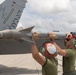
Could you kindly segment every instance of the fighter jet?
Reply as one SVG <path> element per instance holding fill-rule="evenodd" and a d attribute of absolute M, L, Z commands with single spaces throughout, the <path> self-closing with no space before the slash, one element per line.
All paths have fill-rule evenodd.
<path fill-rule="evenodd" d="M 5 39 L 5 36 L 9 36 L 9 38 L 11 34 L 12 36 L 11 32 L 13 31 L 16 32 L 21 31 L 21 28 L 20 28 L 16 30 L 16 28 L 18 24 L 21 17 L 23 11 L 26 5 L 27 1 L 28 0 L 5 0 L 4 2 L 0 4 L 0 34 L 1 32 L 0 37 L 3 37 L 1 38 L 0 39 L 0 46 L 1 44 L 0 50 L 0 54 L 3 54 L 16 53 L 12 51 L 19 50 L 19 48 L 18 47 L 22 44 L 20 42 L 16 41 L 13 39 L 8 38 L 6 37 Z M 14 38 L 16 39 L 17 34 Z M 20 50 L 23 50 L 21 48 L 20 46 Z M 15 43 L 16 42 L 18 43 Z"/>
<path fill-rule="evenodd" d="M 5 0 L 0 6 L 0 54 L 19 54 L 30 53 L 31 51 L 31 43 L 33 43 L 32 39 L 31 41 L 32 34 L 32 30 L 34 27 L 34 26 L 23 29 L 25 28 L 21 28 L 23 27 L 17 29 L 16 27 L 17 27 L 19 21 L 24 8 L 25 8 L 27 1 L 28 0 Z M 57 32 L 54 31 L 55 35 L 56 33 L 56 38 L 52 39 L 54 41 L 61 47 L 64 48 L 64 38 L 66 35 L 66 33 L 60 32 L 59 31 Z M 39 49 L 42 44 L 46 41 L 47 41 L 46 37 L 48 37 L 48 34 L 46 33 L 38 33 L 39 36 L 37 40 L 36 39 L 36 43 L 38 48 Z M 75 35 L 76 35 L 76 33 L 71 33 Z"/>

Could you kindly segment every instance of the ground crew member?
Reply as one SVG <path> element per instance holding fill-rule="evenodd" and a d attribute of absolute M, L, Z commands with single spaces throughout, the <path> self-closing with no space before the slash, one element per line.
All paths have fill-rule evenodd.
<path fill-rule="evenodd" d="M 43 56 L 39 54 L 38 50 L 35 43 L 35 39 L 39 36 L 38 35 L 37 33 L 33 33 L 32 39 L 34 42 L 34 44 L 32 44 L 32 55 L 35 60 L 41 65 L 42 65 L 42 75 L 58 75 L 58 70 L 57 69 L 58 63 L 56 59 L 55 58 L 56 54 L 57 56 L 57 52 L 56 48 L 52 43 L 48 42 L 43 44 L 42 49 Z M 53 39 L 51 38 L 55 38 L 54 37 L 53 33 L 50 38 Z M 46 57 L 43 57 L 44 56 Z"/>
<path fill-rule="evenodd" d="M 70 35 L 67 35 L 64 41 L 66 49 L 61 49 L 55 42 L 54 44 L 58 52 L 58 54 L 63 56 L 63 75 L 76 75 L 75 65 L 76 53 L 76 42 L 72 35 L 73 34 L 68 34 Z M 50 34 L 51 36 L 51 33 Z"/>

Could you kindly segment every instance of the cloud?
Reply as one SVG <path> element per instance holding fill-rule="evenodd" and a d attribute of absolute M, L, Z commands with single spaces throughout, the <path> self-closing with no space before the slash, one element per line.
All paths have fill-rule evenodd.
<path fill-rule="evenodd" d="M 34 10 L 30 7 L 28 7 L 32 5 L 29 4 L 31 3 L 34 7 L 35 8 L 37 7 L 38 9 L 38 5 L 40 2 L 43 4 L 42 7 L 43 5 L 44 7 L 44 3 L 41 2 L 44 1 L 42 0 L 36 0 L 37 2 L 38 3 L 34 5 L 34 0 L 28 0 L 28 6 L 26 6 L 26 10 L 25 8 L 26 14 L 25 12 L 26 15 L 24 19 L 22 19 L 22 23 L 23 23 L 25 27 L 34 26 L 35 26 L 34 30 L 36 31 L 45 32 L 52 31 L 52 30 L 67 31 L 75 31 L 76 29 L 76 15 L 75 11 L 76 5 L 76 0 L 74 1 L 75 0 L 68 1 L 70 0 L 66 0 L 69 7 L 69 3 L 71 7 L 72 6 L 73 9 L 71 11 L 67 12 L 62 12 L 58 14 L 51 14 L 51 15 L 48 13 L 52 13 L 49 11 L 51 11 L 50 9 L 47 13 L 48 15 L 44 14 L 39 14 L 39 10 L 38 12 L 37 9 L 35 9 Z M 63 11 L 65 10 L 59 9 L 55 12 L 59 11 Z M 51 1 L 47 0 L 45 0 L 49 2 Z M 48 6 L 47 10 L 49 8 Z M 44 11 L 46 13 L 44 10 L 41 11 Z M 64 1 L 65 3 L 65 0 Z M 69 8 L 68 9 L 69 11 Z"/>
<path fill-rule="evenodd" d="M 70 0 L 28 0 L 30 7 L 31 7 L 36 11 L 40 13 L 54 13 L 58 12 L 67 11 L 71 9 Z"/>
<path fill-rule="evenodd" d="M 6 0 L 0 0 L 0 4 L 5 1 Z"/>
<path fill-rule="evenodd" d="M 16 28 L 16 29 L 20 28 L 24 28 L 21 22 L 19 22 Z"/>

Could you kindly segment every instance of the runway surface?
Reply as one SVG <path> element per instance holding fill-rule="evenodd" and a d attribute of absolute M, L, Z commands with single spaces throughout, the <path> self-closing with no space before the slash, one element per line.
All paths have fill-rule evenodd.
<path fill-rule="evenodd" d="M 41 75 L 41 65 L 38 64 L 32 57 L 31 53 L 29 54 L 20 54 L 6 55 L 0 55 L 0 75 Z M 58 58 L 58 75 L 62 75 L 62 57 L 60 56 L 56 57 Z"/>

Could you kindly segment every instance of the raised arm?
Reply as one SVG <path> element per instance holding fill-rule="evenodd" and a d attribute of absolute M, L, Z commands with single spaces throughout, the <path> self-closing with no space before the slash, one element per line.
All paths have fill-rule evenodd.
<path fill-rule="evenodd" d="M 56 47 L 58 54 L 64 56 L 66 55 L 66 51 L 62 49 L 54 42 L 54 44 Z M 54 37 L 57 36 L 53 33 L 48 33 L 50 39 L 56 38 Z"/>
<path fill-rule="evenodd" d="M 55 43 L 54 44 L 56 47 L 57 51 L 59 55 L 66 56 L 66 51 L 62 49 Z"/>
<path fill-rule="evenodd" d="M 40 55 L 36 46 L 35 39 L 38 38 L 38 34 L 35 32 L 31 34 L 34 34 L 32 35 L 32 39 L 34 42 L 32 45 L 32 55 L 33 57 L 39 64 L 44 65 L 45 58 L 41 55 Z"/>

